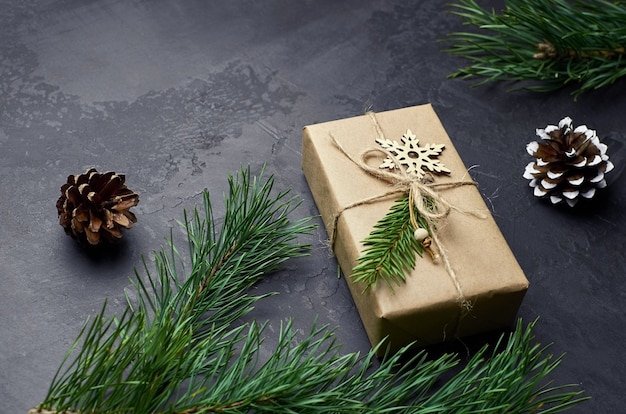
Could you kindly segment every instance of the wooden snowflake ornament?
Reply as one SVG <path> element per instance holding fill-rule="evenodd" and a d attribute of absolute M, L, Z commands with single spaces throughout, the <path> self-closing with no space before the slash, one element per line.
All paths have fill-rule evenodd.
<path fill-rule="evenodd" d="M 380 166 L 381 169 L 387 168 L 392 170 L 398 168 L 396 161 L 406 167 L 406 173 L 416 176 L 421 179 L 424 177 L 426 170 L 432 172 L 449 174 L 451 171 L 447 168 L 439 160 L 435 159 L 445 148 L 445 144 L 427 144 L 424 146 L 419 146 L 419 141 L 409 128 L 401 139 L 401 144 L 396 141 L 383 138 L 376 139 L 376 142 L 384 149 L 393 154 L 396 159 L 395 161 L 388 156 Z"/>

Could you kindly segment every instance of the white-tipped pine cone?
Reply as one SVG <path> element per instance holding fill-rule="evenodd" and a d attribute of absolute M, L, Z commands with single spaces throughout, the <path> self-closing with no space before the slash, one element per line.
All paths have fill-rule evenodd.
<path fill-rule="evenodd" d="M 136 216 L 128 210 L 139 202 L 139 196 L 125 186 L 125 175 L 112 172 L 99 173 L 93 168 L 80 175 L 70 175 L 66 183 L 61 188 L 61 194 L 56 204 L 60 223 L 67 234 L 80 242 L 86 242 L 92 245 L 98 245 L 102 240 L 111 242 L 122 238 L 122 228 L 131 228 L 137 220 Z"/>
<path fill-rule="evenodd" d="M 595 130 L 588 129 L 584 124 L 573 129 L 571 118 L 565 117 L 560 121 L 558 126 L 549 125 L 544 129 L 537 129 L 536 134 L 542 140 L 531 142 L 526 147 L 528 153 L 537 159 L 527 165 L 523 176 L 530 180 L 530 186 L 534 188 L 534 195 L 543 198 L 549 198 L 554 205 L 565 202 L 570 206 L 574 206 L 580 198 L 590 199 L 595 195 L 596 189 L 606 187 L 605 174 L 614 168 L 606 152 L 608 147 L 599 141 Z"/>

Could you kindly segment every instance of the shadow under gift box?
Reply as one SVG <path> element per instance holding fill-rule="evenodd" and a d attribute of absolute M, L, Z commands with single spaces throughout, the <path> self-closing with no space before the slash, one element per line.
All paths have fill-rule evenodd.
<path fill-rule="evenodd" d="M 350 276 L 364 247 L 362 242 L 369 234 L 376 223 L 388 213 L 397 196 L 347 209 L 352 204 L 389 191 L 391 185 L 366 173 L 337 148 L 330 135 L 355 159 L 366 149 L 376 147 L 377 131 L 375 121 L 380 126 L 385 138 L 399 142 L 408 128 L 418 137 L 421 146 L 428 144 L 446 144 L 438 159 L 453 172 L 449 175 L 435 175 L 435 183 L 473 181 L 431 105 L 427 104 L 374 114 L 376 121 L 366 115 L 306 126 L 303 131 L 302 169 L 329 235 L 336 214 L 340 212 L 336 227 L 334 250 L 371 343 L 375 346 L 385 338 L 389 339 L 377 352 L 382 356 L 389 345 L 392 352 L 410 343 L 422 346 L 509 327 L 513 324 L 529 283 L 491 215 L 476 186 L 467 185 L 437 190 L 447 201 L 463 210 L 482 213 L 485 219 L 453 210 L 443 223 L 438 226 L 440 240 L 447 254 L 458 281 L 457 286 L 442 263 L 433 263 L 428 254 L 416 258 L 416 266 L 404 283 L 391 289 L 382 281 L 366 290 L 364 284 L 354 284 Z M 467 313 L 460 302 L 461 293 L 472 305 Z M 377 168 L 383 158 L 369 162 Z"/>

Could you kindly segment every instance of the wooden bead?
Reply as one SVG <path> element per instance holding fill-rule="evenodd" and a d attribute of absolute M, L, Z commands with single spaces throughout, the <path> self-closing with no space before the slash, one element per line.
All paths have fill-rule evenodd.
<path fill-rule="evenodd" d="M 414 237 L 419 241 L 423 241 L 425 238 L 429 236 L 429 234 L 427 230 L 423 228 L 419 227 L 421 228 L 417 228 L 414 233 Z"/>

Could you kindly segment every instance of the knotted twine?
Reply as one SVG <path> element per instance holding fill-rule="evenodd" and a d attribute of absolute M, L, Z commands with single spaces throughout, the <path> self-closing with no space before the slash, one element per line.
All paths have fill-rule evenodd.
<path fill-rule="evenodd" d="M 440 258 L 457 292 L 457 301 L 461 309 L 460 320 L 471 311 L 472 303 L 466 298 L 459 280 L 452 266 L 447 253 L 439 237 L 438 224 L 447 218 L 452 210 L 484 220 L 486 216 L 474 211 L 462 209 L 450 203 L 439 192 L 468 185 L 477 186 L 476 181 L 459 181 L 440 183 L 435 183 L 430 175 L 421 178 L 416 175 L 407 173 L 398 160 L 392 153 L 382 148 L 370 148 L 365 150 L 356 158 L 349 154 L 331 133 L 329 133 L 333 143 L 344 155 L 365 172 L 380 180 L 390 183 L 392 188 L 384 193 L 372 196 L 352 203 L 344 207 L 333 215 L 329 232 L 331 246 L 334 250 L 338 220 L 345 211 L 359 206 L 373 203 L 399 193 L 408 194 L 410 204 L 414 206 L 418 213 L 425 221 L 430 232 L 431 242 L 439 252 L 439 256 L 432 256 L 435 262 Z M 390 158 L 398 168 L 391 170 L 387 170 L 370 166 L 367 161 L 371 158 L 382 154 Z M 384 138 L 384 134 L 373 112 L 368 112 L 380 138 Z M 411 223 L 416 230 L 419 226 L 414 215 L 413 209 L 409 207 Z"/>

